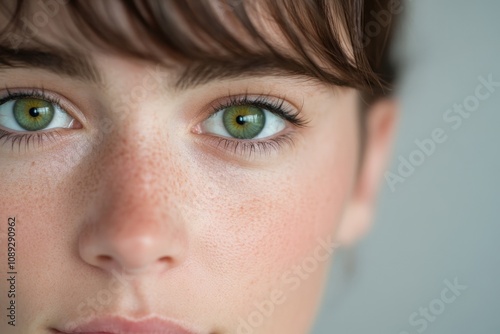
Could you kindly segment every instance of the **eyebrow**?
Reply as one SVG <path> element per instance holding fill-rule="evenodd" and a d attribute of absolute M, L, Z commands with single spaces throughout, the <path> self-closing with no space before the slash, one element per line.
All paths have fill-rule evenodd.
<path fill-rule="evenodd" d="M 17 49 L 5 48 L 0 46 L 0 71 L 15 68 L 35 68 L 44 69 L 57 74 L 70 77 L 89 82 L 99 84 L 103 82 L 98 70 L 88 56 L 81 54 L 72 54 L 58 50 L 50 52 L 36 49 Z"/>
<path fill-rule="evenodd" d="M 325 84 L 317 75 L 301 64 L 293 59 L 289 58 L 278 59 L 271 57 L 256 57 L 254 58 L 247 58 L 228 61 L 205 61 L 194 63 L 188 66 L 177 76 L 177 80 L 175 84 L 176 89 L 184 90 L 217 80 L 268 76 L 300 78 L 304 81 L 308 81 Z M 330 84 L 345 86 L 345 82 L 339 78 L 332 77 L 328 79 Z"/>
<path fill-rule="evenodd" d="M 178 90 L 187 90 L 206 83 L 218 80 L 240 78 L 270 76 L 285 77 L 295 77 L 318 83 L 322 82 L 317 76 L 294 59 L 268 57 L 262 56 L 258 57 L 240 58 L 231 61 L 209 60 L 195 62 L 174 71 L 174 88 Z M 104 86 L 104 81 L 100 74 L 99 70 L 90 57 L 79 53 L 72 54 L 57 50 L 57 52 L 34 49 L 9 49 L 0 47 L 0 71 L 15 68 L 40 68 L 61 75 Z M 329 78 L 329 82 L 341 86 L 347 85 L 339 78 Z"/>

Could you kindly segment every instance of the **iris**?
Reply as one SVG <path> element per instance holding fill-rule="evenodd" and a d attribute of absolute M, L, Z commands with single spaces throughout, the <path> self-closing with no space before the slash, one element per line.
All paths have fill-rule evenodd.
<path fill-rule="evenodd" d="M 16 122 L 24 129 L 30 131 L 37 131 L 42 130 L 48 126 L 53 120 L 55 113 L 54 106 L 49 102 L 44 100 L 33 98 L 24 98 L 16 100 L 16 101 L 13 107 L 13 112 Z"/>
<path fill-rule="evenodd" d="M 265 115 L 263 110 L 254 106 L 234 106 L 225 109 L 222 117 L 224 126 L 230 135 L 239 139 L 251 139 L 255 137 L 264 129 L 266 120 Z"/>

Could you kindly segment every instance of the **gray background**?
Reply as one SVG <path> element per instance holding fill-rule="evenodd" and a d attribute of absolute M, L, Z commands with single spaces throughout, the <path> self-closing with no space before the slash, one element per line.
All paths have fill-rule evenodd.
<path fill-rule="evenodd" d="M 406 10 L 404 28 L 398 44 L 397 53 L 405 65 L 399 89 L 402 105 L 401 121 L 393 159 L 388 169 L 396 173 L 399 162 L 398 156 L 408 157 L 417 147 L 414 140 L 428 138 L 434 129 L 442 128 L 448 137 L 404 183 L 396 184 L 394 193 L 383 180 L 375 226 L 368 237 L 353 250 L 341 250 L 335 259 L 328 288 L 314 334 L 353 333 L 368 333 L 409 334 L 420 333 L 421 326 L 412 326 L 409 322 L 410 315 L 440 297 L 441 291 L 446 287 L 443 281 L 456 279 L 468 288 L 438 316 L 421 333 L 500 333 L 500 241 L 499 214 L 500 162 L 498 146 L 500 137 L 498 130 L 500 122 L 500 87 L 486 100 L 455 130 L 442 119 L 447 109 L 473 95 L 480 75 L 486 78 L 491 73 L 495 81 L 500 82 L 500 1 L 414 0 L 405 2 Z"/>

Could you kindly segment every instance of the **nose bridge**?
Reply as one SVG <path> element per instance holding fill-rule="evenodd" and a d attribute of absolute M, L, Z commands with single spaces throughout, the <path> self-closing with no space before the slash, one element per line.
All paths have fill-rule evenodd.
<path fill-rule="evenodd" d="M 119 129 L 113 137 L 108 139 L 107 150 L 101 153 L 103 171 L 102 180 L 110 188 L 124 192 L 131 197 L 148 198 L 148 204 L 157 205 L 159 201 L 164 201 L 180 191 L 178 179 L 182 179 L 183 171 L 179 160 L 180 155 L 175 153 L 175 144 L 171 143 L 166 129 L 160 129 L 158 125 L 150 123 L 139 117 L 134 117 L 130 122 Z"/>
<path fill-rule="evenodd" d="M 105 142 L 102 150 L 99 154 L 101 163 L 99 175 L 101 192 L 107 205 L 112 207 L 115 214 L 121 212 L 129 216 L 134 214 L 138 215 L 159 216 L 174 213 L 168 208 L 179 204 L 179 200 L 183 198 L 188 185 L 187 171 L 176 148 L 175 139 L 170 136 L 166 129 L 167 123 L 163 127 L 157 122 L 150 120 L 154 117 L 146 117 L 145 113 L 149 112 L 155 116 L 156 107 L 152 106 L 145 110 L 139 110 L 134 114 L 130 114 Z"/>
<path fill-rule="evenodd" d="M 167 179 L 159 177 L 160 171 L 168 168 L 166 156 L 169 154 L 166 150 L 162 150 L 165 146 L 160 144 L 154 133 L 145 134 L 131 130 L 110 138 L 111 143 L 107 152 L 103 152 L 104 167 L 105 177 L 106 180 L 119 188 L 122 185 L 131 184 L 137 187 L 142 187 L 146 190 L 161 181 L 167 181 Z"/>

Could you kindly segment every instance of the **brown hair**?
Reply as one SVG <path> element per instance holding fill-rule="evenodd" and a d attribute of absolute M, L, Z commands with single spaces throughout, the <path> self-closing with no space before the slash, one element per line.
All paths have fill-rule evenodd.
<path fill-rule="evenodd" d="M 37 3 L 66 3 L 63 8 L 68 14 L 68 20 L 79 32 L 78 36 L 73 29 L 72 38 L 80 43 L 89 42 L 94 45 L 148 60 L 163 61 L 168 58 L 194 65 L 200 62 L 206 63 L 233 64 L 243 60 L 248 64 L 278 62 L 297 74 L 304 74 L 329 84 L 357 88 L 369 100 L 389 94 L 395 74 L 387 56 L 395 19 L 388 8 L 395 0 L 218 0 L 214 1 L 194 0 L 122 0 L 117 10 L 116 1 L 51 0 Z M 33 1 L 18 0 L 0 8 L 11 19 L 0 34 L 0 48 L 5 48 L 8 33 L 21 32 L 22 19 L 29 9 L 35 5 Z M 274 43 L 263 25 L 270 22 L 285 39 L 286 48 Z M 377 22 L 372 14 L 384 11 L 385 24 L 378 24 L 377 30 L 370 33 L 369 27 Z M 117 13 L 125 14 L 126 24 L 118 20 Z M 39 38 L 38 43 L 44 44 Z"/>

